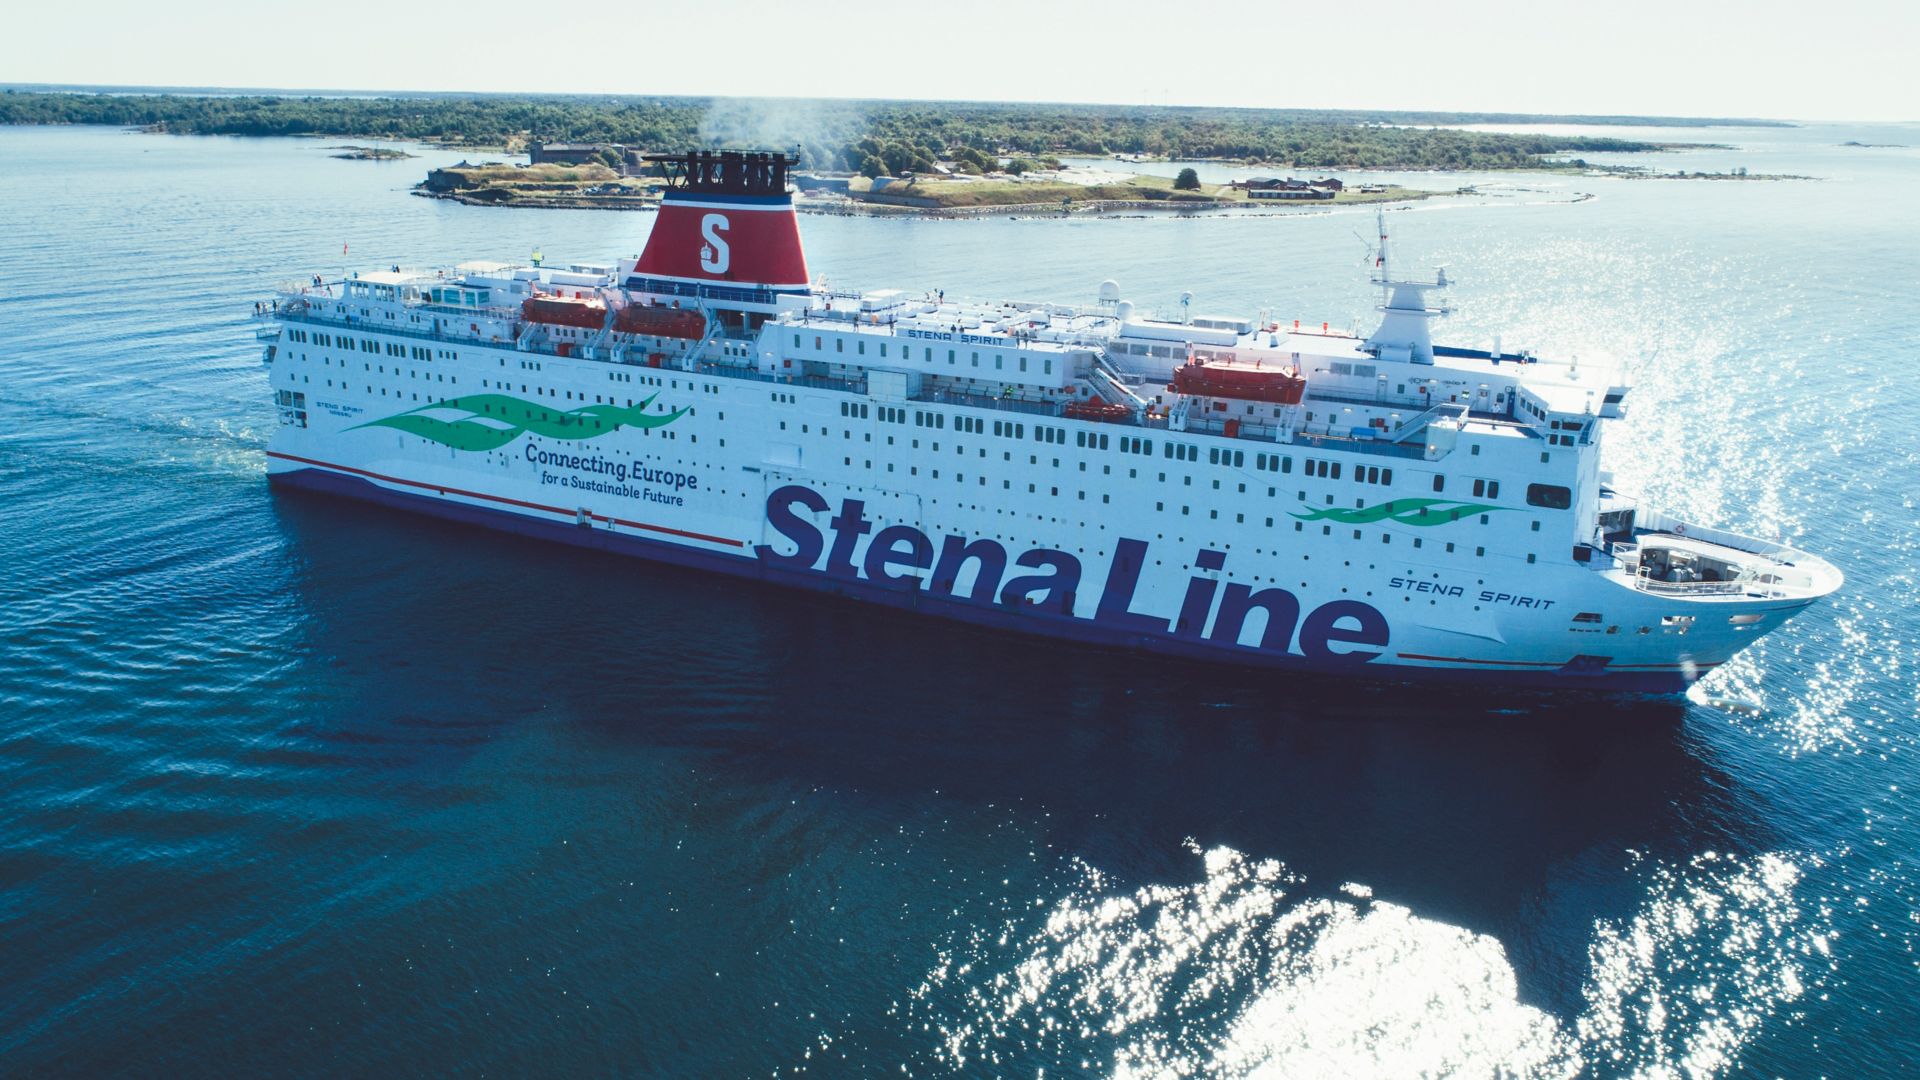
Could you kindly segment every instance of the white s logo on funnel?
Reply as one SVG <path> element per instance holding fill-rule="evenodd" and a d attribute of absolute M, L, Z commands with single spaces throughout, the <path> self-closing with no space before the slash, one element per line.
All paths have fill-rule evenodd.
<path fill-rule="evenodd" d="M 724 274 L 730 266 L 730 248 L 721 234 L 729 230 L 730 226 L 728 219 L 724 215 L 715 213 L 705 215 L 702 222 L 701 234 L 705 243 L 702 248 L 699 261 L 702 270 L 711 274 Z"/>

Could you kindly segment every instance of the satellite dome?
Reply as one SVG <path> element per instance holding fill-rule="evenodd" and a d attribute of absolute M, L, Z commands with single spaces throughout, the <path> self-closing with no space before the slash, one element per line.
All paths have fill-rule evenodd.
<path fill-rule="evenodd" d="M 1119 284 L 1114 279 L 1107 279 L 1100 283 L 1098 294 L 1099 300 L 1105 303 L 1117 302 L 1120 298 Z"/>

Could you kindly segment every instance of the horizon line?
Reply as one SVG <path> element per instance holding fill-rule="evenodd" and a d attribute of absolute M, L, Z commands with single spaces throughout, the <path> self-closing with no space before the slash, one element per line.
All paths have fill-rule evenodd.
<path fill-rule="evenodd" d="M 468 98 L 621 98 L 699 101 L 809 101 L 857 104 L 1027 105 L 1130 109 L 1232 110 L 1283 113 L 1346 113 L 1383 116 L 1437 114 L 1490 117 L 1521 117 L 1544 121 L 1679 121 L 1718 126 L 1793 126 L 1809 123 L 1910 124 L 1920 120 L 1867 120 L 1599 112 L 1531 112 L 1510 109 L 1400 108 L 1369 108 L 1345 106 L 1281 106 L 1201 104 L 1166 104 L 1002 98 L 933 98 L 818 95 L 743 95 L 643 92 L 577 91 L 420 90 L 335 87 L 283 87 L 88 83 L 0 82 L 0 92 L 88 92 L 168 94 L 182 96 L 244 95 L 298 97 L 326 96 L 376 98 L 461 97 Z"/>

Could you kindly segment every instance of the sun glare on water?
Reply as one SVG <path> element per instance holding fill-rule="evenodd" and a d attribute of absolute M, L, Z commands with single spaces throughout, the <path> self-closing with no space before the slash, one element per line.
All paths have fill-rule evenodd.
<path fill-rule="evenodd" d="M 1195 847 L 1205 872 L 1198 882 L 1113 892 L 1098 870 L 1081 865 L 1079 886 L 1032 917 L 977 931 L 947 950 L 901 1011 L 938 1035 L 940 1064 L 954 1071 L 1024 1069 L 1032 1064 L 1118 1076 L 1307 1076 L 1420 1075 L 1570 1077 L 1586 1074 L 1689 1077 L 1722 1076 L 1765 1022 L 1801 996 L 1827 966 L 1829 932 L 1795 900 L 1801 870 L 1781 855 L 1742 860 L 1711 854 L 1648 873 L 1648 898 L 1630 920 L 1595 924 L 1581 1013 L 1564 1019 L 1521 1000 L 1513 965 L 1495 938 L 1427 918 L 1350 883 L 1335 897 L 1292 898 L 1305 884 L 1278 861 Z"/>

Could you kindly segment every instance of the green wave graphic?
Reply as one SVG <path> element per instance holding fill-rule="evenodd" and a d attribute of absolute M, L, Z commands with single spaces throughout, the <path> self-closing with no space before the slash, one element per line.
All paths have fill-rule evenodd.
<path fill-rule="evenodd" d="M 561 440 L 588 440 L 624 427 L 657 428 L 672 423 L 689 411 L 685 408 L 651 414 L 646 411 L 657 397 L 657 393 L 630 407 L 600 403 L 562 412 L 551 406 L 501 394 L 471 395 L 435 403 L 349 428 L 385 427 L 408 433 L 463 451 L 486 451 L 496 449 L 529 432 Z M 424 414 L 449 410 L 464 411 L 469 415 L 450 420 Z"/>
<path fill-rule="evenodd" d="M 1390 520 L 1398 524 L 1420 527 L 1428 527 L 1450 523 L 1472 515 L 1508 509 L 1504 507 L 1442 499 L 1409 498 L 1394 500 L 1368 507 L 1347 509 L 1337 508 L 1323 508 L 1290 515 L 1304 521 L 1329 520 L 1343 524 L 1360 525 Z"/>

